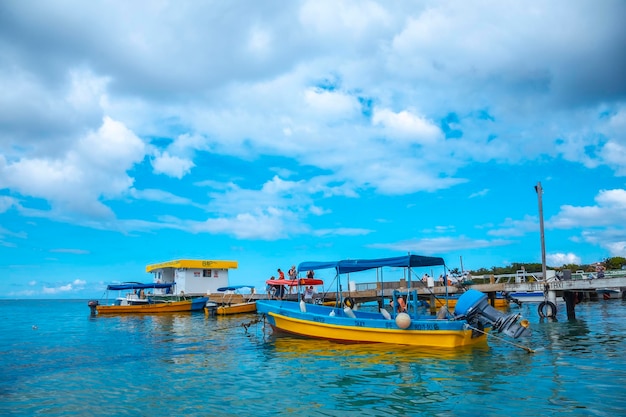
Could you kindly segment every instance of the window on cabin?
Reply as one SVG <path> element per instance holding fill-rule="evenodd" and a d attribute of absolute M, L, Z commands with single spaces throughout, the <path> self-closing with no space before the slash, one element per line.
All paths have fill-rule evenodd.
<path fill-rule="evenodd" d="M 212 275 L 212 270 L 208 269 L 204 269 L 203 272 L 203 277 L 211 277 Z"/>

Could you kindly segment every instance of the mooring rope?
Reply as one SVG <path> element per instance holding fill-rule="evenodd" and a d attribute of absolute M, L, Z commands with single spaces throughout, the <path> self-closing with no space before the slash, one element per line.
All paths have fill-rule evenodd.
<path fill-rule="evenodd" d="M 489 337 L 495 338 L 504 343 L 506 343 L 519 348 L 528 352 L 529 353 L 535 353 L 537 352 L 529 347 L 528 347 L 518 344 L 515 343 L 503 338 L 494 335 L 494 334 L 486 332 L 480 329 L 474 327 L 470 325 L 468 325 L 469 328 L 484 334 Z"/>
<path fill-rule="evenodd" d="M 244 329 L 246 334 L 248 333 L 248 328 L 255 324 L 259 323 L 259 322 L 263 321 L 265 316 L 263 314 L 263 318 L 259 317 L 247 323 L 241 323 L 241 325 Z"/>

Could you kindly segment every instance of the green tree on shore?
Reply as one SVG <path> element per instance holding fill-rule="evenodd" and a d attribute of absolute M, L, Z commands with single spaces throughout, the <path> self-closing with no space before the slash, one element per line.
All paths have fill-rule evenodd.
<path fill-rule="evenodd" d="M 514 263 L 508 266 L 500 267 L 493 266 L 490 269 L 484 268 L 468 271 L 473 275 L 492 275 L 514 274 L 523 268 L 529 273 L 542 272 L 542 263 Z M 558 267 L 547 265 L 547 269 L 562 271 L 562 270 L 567 269 L 573 272 L 580 270 L 588 272 L 595 271 L 596 263 L 590 264 L 566 264 Z M 622 257 L 612 257 L 605 259 L 601 262 L 607 270 L 621 270 L 626 264 L 626 258 Z"/>

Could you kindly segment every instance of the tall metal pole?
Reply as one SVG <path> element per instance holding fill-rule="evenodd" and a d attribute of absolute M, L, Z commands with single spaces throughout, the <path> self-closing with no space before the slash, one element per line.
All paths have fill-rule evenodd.
<path fill-rule="evenodd" d="M 542 271 L 544 282 L 547 278 L 546 255 L 545 246 L 544 223 L 543 217 L 542 198 L 543 190 L 540 182 L 539 181 L 535 187 L 538 197 L 539 214 L 540 228 L 541 250 L 542 260 Z"/>

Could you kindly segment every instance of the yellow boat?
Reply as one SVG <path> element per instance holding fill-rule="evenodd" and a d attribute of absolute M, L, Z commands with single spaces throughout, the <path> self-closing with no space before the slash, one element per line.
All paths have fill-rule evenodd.
<path fill-rule="evenodd" d="M 247 313 L 256 313 L 256 301 L 249 301 L 251 302 L 238 303 L 227 305 L 217 307 L 217 315 L 225 315 Z"/>
<path fill-rule="evenodd" d="M 502 314 L 488 304 L 487 295 L 472 288 L 460 296 L 453 314 L 448 312 L 438 317 L 421 314 L 418 310 L 418 291 L 411 287 L 409 279 L 408 290 L 394 290 L 392 294 L 393 306 L 402 304 L 406 307 L 400 311 L 381 309 L 374 311 L 354 310 L 353 300 L 345 297 L 340 306 L 334 307 L 279 299 L 257 300 L 257 313 L 262 314 L 274 330 L 311 338 L 354 343 L 385 343 L 442 349 L 458 349 L 486 344 L 488 333 L 492 330 L 515 339 L 530 333 L 527 320 L 520 320 L 519 314 Z M 299 272 L 323 269 L 336 269 L 338 288 L 341 275 L 385 267 L 408 268 L 406 276 L 411 277 L 411 268 L 439 266 L 446 267 L 442 258 L 410 255 L 396 257 L 376 259 L 354 259 L 326 262 L 303 262 L 298 267 Z M 308 284 L 304 282 L 297 282 L 303 287 Z M 401 297 L 405 302 L 398 302 Z M 342 296 L 339 290 L 337 296 Z"/>
<path fill-rule="evenodd" d="M 443 306 L 447 305 L 451 309 L 455 308 L 458 298 L 459 297 L 448 297 L 447 299 L 444 297 L 436 297 L 435 300 L 435 308 L 437 309 Z M 504 309 L 508 308 L 510 303 L 507 299 L 503 298 L 494 298 L 492 306 L 497 309 Z M 490 306 L 493 300 L 489 300 Z"/>
<path fill-rule="evenodd" d="M 375 343 L 379 342 L 434 348 L 452 349 L 467 346 L 487 345 L 487 334 L 491 328 L 482 329 L 484 333 L 478 335 L 470 328 L 450 327 L 448 319 L 437 320 L 433 319 L 428 322 L 420 323 L 421 328 L 415 330 L 398 328 L 392 324 L 388 327 L 360 326 L 337 324 L 296 318 L 274 312 L 268 312 L 272 319 L 270 323 L 275 327 L 285 332 L 304 336 L 348 342 L 367 343 Z M 363 319 L 364 323 L 369 324 L 369 320 Z M 311 310 L 310 304 L 307 308 Z"/>
<path fill-rule="evenodd" d="M 254 286 L 242 285 L 237 285 L 235 286 L 231 286 L 218 288 L 218 291 L 223 292 L 230 292 L 230 294 L 224 294 L 221 300 L 211 300 L 222 304 L 217 307 L 216 312 L 219 315 L 227 315 L 247 313 L 256 313 L 256 301 L 249 300 L 239 303 L 231 303 L 234 294 L 245 288 L 250 289 L 252 294 L 254 291 Z"/>
<path fill-rule="evenodd" d="M 184 312 L 194 311 L 203 309 L 209 297 L 198 297 L 192 299 L 177 301 L 164 301 L 160 300 L 153 302 L 148 302 L 139 304 L 125 305 L 97 305 L 96 310 L 98 314 L 115 314 L 138 313 L 161 313 Z"/>
<path fill-rule="evenodd" d="M 170 289 L 173 284 L 149 283 L 151 284 L 131 283 L 125 283 L 123 284 L 115 284 L 107 286 L 107 291 L 130 291 L 124 296 L 117 297 L 112 305 L 100 304 L 99 300 L 91 300 L 87 303 L 91 310 L 91 315 L 102 314 L 121 314 L 138 313 L 142 314 L 161 313 L 184 312 L 203 310 L 209 298 L 204 296 L 164 295 L 146 295 L 144 291 L 147 289 Z"/>

